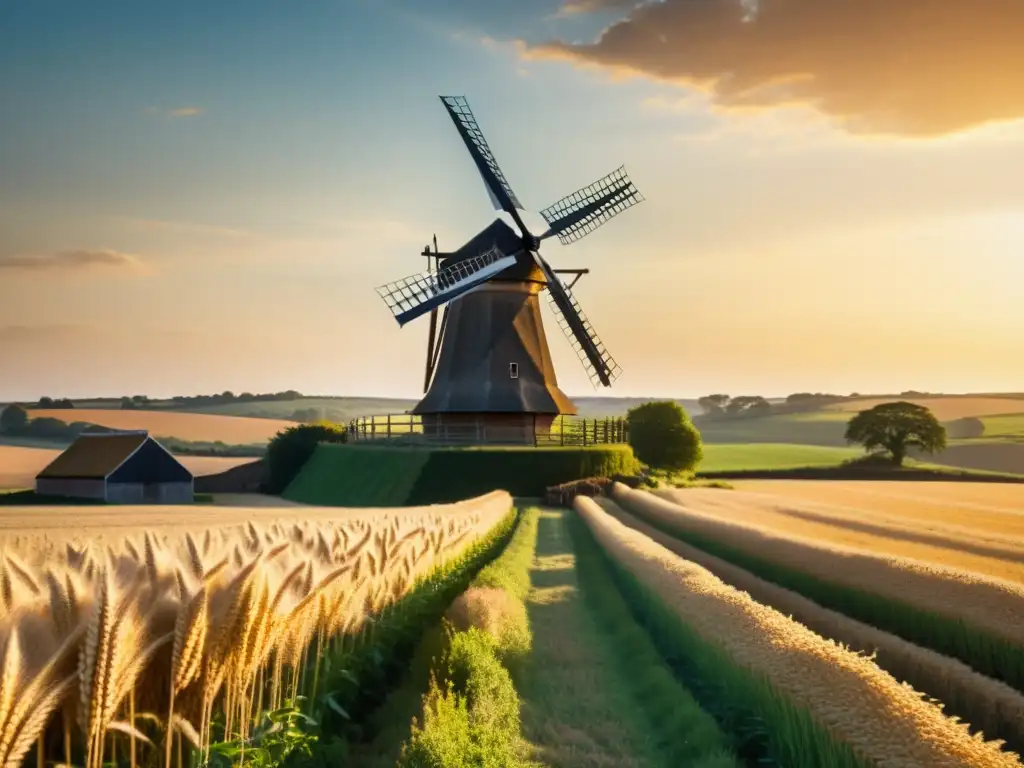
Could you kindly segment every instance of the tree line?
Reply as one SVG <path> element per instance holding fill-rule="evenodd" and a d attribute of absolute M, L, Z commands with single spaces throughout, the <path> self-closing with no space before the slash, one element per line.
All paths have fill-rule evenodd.
<path fill-rule="evenodd" d="M 779 413 L 790 413 L 817 409 L 829 404 L 843 401 L 847 399 L 859 397 L 858 393 L 852 393 L 848 396 L 826 393 L 799 392 L 788 395 L 783 402 L 771 403 L 764 396 L 746 395 L 733 397 L 727 394 L 714 394 L 701 397 L 697 401 L 702 410 L 697 418 L 709 420 L 713 419 L 764 416 Z"/>
<path fill-rule="evenodd" d="M 188 396 L 184 395 L 177 395 L 170 398 L 171 407 L 198 407 L 240 403 L 290 401 L 305 398 L 303 394 L 295 390 L 289 390 L 272 393 L 257 393 L 245 392 L 236 394 L 229 390 L 218 394 Z M 155 402 L 168 402 L 164 400 L 155 401 L 147 396 L 141 395 L 121 397 L 121 409 L 143 409 L 152 407 Z"/>

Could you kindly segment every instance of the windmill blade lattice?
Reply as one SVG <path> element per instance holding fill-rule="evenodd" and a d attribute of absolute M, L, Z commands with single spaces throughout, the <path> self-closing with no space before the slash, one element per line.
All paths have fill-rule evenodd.
<path fill-rule="evenodd" d="M 511 214 L 514 209 L 523 210 L 522 206 L 503 174 L 465 98 L 452 96 L 442 96 L 441 99 L 464 141 L 496 205 Z"/>
<path fill-rule="evenodd" d="M 595 182 L 562 199 L 540 212 L 550 228 L 542 237 L 557 235 L 563 244 L 569 244 L 586 236 L 623 211 L 644 200 L 642 195 L 629 178 L 623 166 Z"/>
<path fill-rule="evenodd" d="M 495 246 L 487 251 L 476 256 L 458 261 L 436 272 L 425 271 L 387 284 L 376 289 L 400 325 L 404 324 L 455 298 L 503 271 L 516 263 L 516 255 L 506 255 Z"/>
<path fill-rule="evenodd" d="M 608 387 L 621 373 L 621 369 L 609 353 L 587 317 L 578 301 L 567 286 L 550 269 L 545 269 L 548 282 L 548 296 L 549 304 L 559 325 L 584 367 L 595 389 L 601 384 Z"/>

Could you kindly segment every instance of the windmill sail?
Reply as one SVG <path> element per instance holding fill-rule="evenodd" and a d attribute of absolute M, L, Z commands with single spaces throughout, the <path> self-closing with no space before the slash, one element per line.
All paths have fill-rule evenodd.
<path fill-rule="evenodd" d="M 459 296 L 515 264 L 517 255 L 506 255 L 495 246 L 480 255 L 460 260 L 436 272 L 427 271 L 387 284 L 376 289 L 394 315 L 400 326 Z"/>
<path fill-rule="evenodd" d="M 495 209 L 501 209 L 511 214 L 514 209 L 522 209 L 521 204 L 505 178 L 467 102 L 464 97 L 442 96 L 441 99 L 468 149 L 482 177 Z"/>
<path fill-rule="evenodd" d="M 556 235 L 563 244 L 569 244 L 586 236 L 611 219 L 644 199 L 627 175 L 623 166 L 615 171 L 544 209 L 541 214 L 550 227 L 541 239 Z"/>
<path fill-rule="evenodd" d="M 569 290 L 538 253 L 533 253 L 535 261 L 541 268 L 548 282 L 549 301 L 562 330 L 572 345 L 595 387 L 599 384 L 609 386 L 619 376 L 621 370 L 600 340 L 578 302 Z"/>

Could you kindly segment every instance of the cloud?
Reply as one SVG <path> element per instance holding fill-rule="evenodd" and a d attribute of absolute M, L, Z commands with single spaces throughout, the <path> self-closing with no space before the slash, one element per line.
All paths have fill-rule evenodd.
<path fill-rule="evenodd" d="M 20 270 L 24 271 L 77 270 L 95 267 L 134 268 L 141 266 L 141 262 L 136 256 L 108 249 L 79 249 L 38 255 L 20 255 L 0 256 L 0 269 Z"/>
<path fill-rule="evenodd" d="M 628 16 L 607 28 L 596 42 L 581 45 L 559 41 L 524 46 L 523 55 L 601 67 L 620 74 L 673 82 L 706 92 L 716 110 L 759 111 L 779 106 L 810 105 L 852 133 L 922 137 L 946 135 L 991 123 L 1024 118 L 1024 4 L 1018 0 L 920 0 L 897 2 L 890 0 L 759 0 L 665 0 L 636 7 Z M 571 0 L 564 6 L 609 7 L 610 0 Z"/>
<path fill-rule="evenodd" d="M 562 17 L 580 14 L 596 13 L 600 12 L 624 10 L 630 9 L 638 5 L 638 0 L 565 0 L 556 15 Z"/>

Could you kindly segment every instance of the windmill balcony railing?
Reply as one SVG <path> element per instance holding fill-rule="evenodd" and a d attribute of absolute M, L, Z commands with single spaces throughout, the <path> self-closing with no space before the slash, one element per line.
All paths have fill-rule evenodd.
<path fill-rule="evenodd" d="M 434 416 L 426 430 L 420 416 L 411 414 L 388 414 L 376 416 L 360 417 L 349 422 L 347 430 L 349 443 L 448 446 L 484 445 L 508 445 L 542 447 L 608 445 L 628 443 L 628 431 L 624 418 L 595 418 L 557 417 L 549 427 L 540 424 L 496 425 L 483 418 L 468 422 L 462 418 L 456 423 L 446 423 Z"/>

